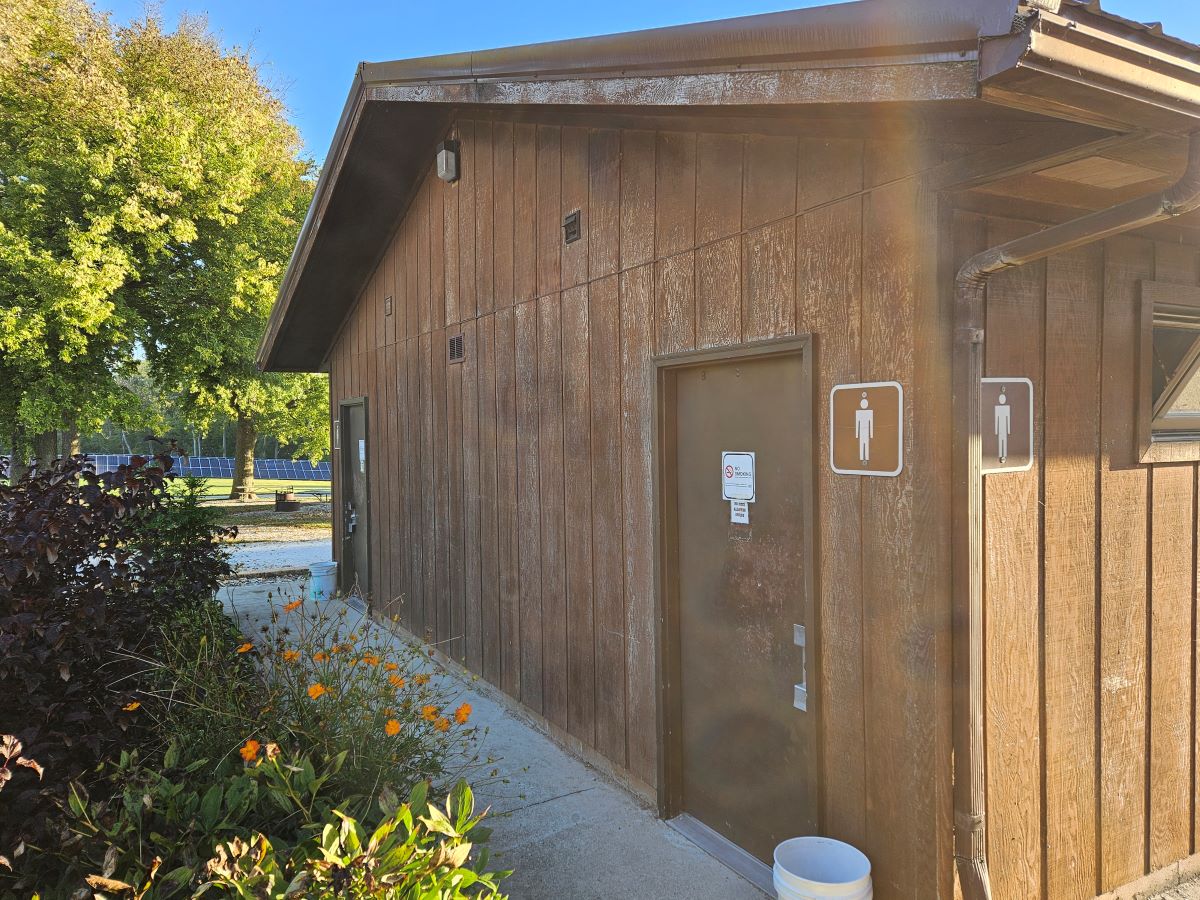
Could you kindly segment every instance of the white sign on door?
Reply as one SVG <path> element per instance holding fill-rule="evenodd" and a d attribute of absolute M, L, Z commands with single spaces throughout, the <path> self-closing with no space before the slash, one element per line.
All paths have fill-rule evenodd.
<path fill-rule="evenodd" d="M 736 524 L 749 524 L 749 502 L 740 500 L 730 500 L 731 518 L 731 523 Z"/>
<path fill-rule="evenodd" d="M 745 452 L 723 451 L 721 456 L 722 496 L 724 500 L 738 500 L 755 502 L 755 452 Z"/>

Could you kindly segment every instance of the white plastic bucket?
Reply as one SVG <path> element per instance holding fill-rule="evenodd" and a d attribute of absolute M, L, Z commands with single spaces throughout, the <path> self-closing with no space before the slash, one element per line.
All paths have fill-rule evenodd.
<path fill-rule="evenodd" d="M 336 581 L 337 563 L 333 561 L 310 564 L 309 568 L 310 576 L 308 587 L 308 594 L 310 599 L 316 601 L 326 601 L 332 598 L 336 591 Z"/>
<path fill-rule="evenodd" d="M 873 894 L 869 859 L 853 846 L 830 838 L 810 836 L 790 839 L 779 844 L 774 852 L 773 883 L 779 900 L 871 900 Z"/>

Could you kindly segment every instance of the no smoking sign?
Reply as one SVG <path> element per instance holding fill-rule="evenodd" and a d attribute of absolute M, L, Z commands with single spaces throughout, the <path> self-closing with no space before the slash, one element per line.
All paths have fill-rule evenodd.
<path fill-rule="evenodd" d="M 755 453 L 742 451 L 724 451 L 721 458 L 722 472 L 722 496 L 723 500 L 755 502 Z"/>

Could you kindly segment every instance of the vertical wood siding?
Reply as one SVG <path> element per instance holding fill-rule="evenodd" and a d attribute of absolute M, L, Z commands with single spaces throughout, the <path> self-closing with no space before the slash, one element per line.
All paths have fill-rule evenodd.
<path fill-rule="evenodd" d="M 1115 889 L 1196 851 L 1195 743 L 1196 463 L 1143 466 L 1134 456 L 1140 280 L 1200 284 L 1197 249 L 1125 236 L 995 277 L 987 291 L 987 374 L 1029 376 L 1035 383 L 1035 465 L 1030 471 L 986 478 L 987 748 L 991 875 L 996 897 L 1080 900 Z M 1035 225 L 959 215 L 955 230 L 985 234 L 988 246 L 1030 231 Z M 961 248 L 960 259 L 979 246 Z"/>
<path fill-rule="evenodd" d="M 374 605 L 496 685 L 653 792 L 658 768 L 653 493 L 655 354 L 727 346 L 801 333 L 816 334 L 818 572 L 825 746 L 821 766 L 822 815 L 827 833 L 861 846 L 871 856 L 879 898 L 951 899 L 950 797 L 947 504 L 938 431 L 914 428 L 915 416 L 934 417 L 948 402 L 948 385 L 933 352 L 948 345 L 918 236 L 934 222 L 911 174 L 941 159 L 925 148 L 875 142 L 541 125 L 497 119 L 457 122 L 463 178 L 449 186 L 427 174 L 331 352 L 332 400 L 367 395 L 370 403 Z M 905 422 L 914 461 L 899 480 L 833 476 L 827 465 L 828 390 L 838 382 L 895 378 L 915 387 Z M 584 237 L 564 246 L 561 219 L 578 208 Z M 467 359 L 450 365 L 446 340 L 462 333 Z"/>

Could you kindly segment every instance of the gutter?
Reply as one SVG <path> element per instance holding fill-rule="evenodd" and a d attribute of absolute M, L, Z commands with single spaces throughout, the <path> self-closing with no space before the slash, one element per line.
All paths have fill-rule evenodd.
<path fill-rule="evenodd" d="M 983 532 L 982 419 L 979 387 L 984 370 L 984 299 L 987 282 L 996 273 L 1200 209 L 1200 131 L 1190 136 L 1187 167 L 1179 180 L 1168 189 L 1072 220 L 975 254 L 963 264 L 956 278 L 954 303 L 953 408 L 953 455 L 952 494 L 956 508 L 966 508 L 967 527 L 956 531 L 952 543 L 954 656 L 954 793 L 955 859 L 965 900 L 991 900 L 986 831 L 986 777 L 984 751 Z"/>

